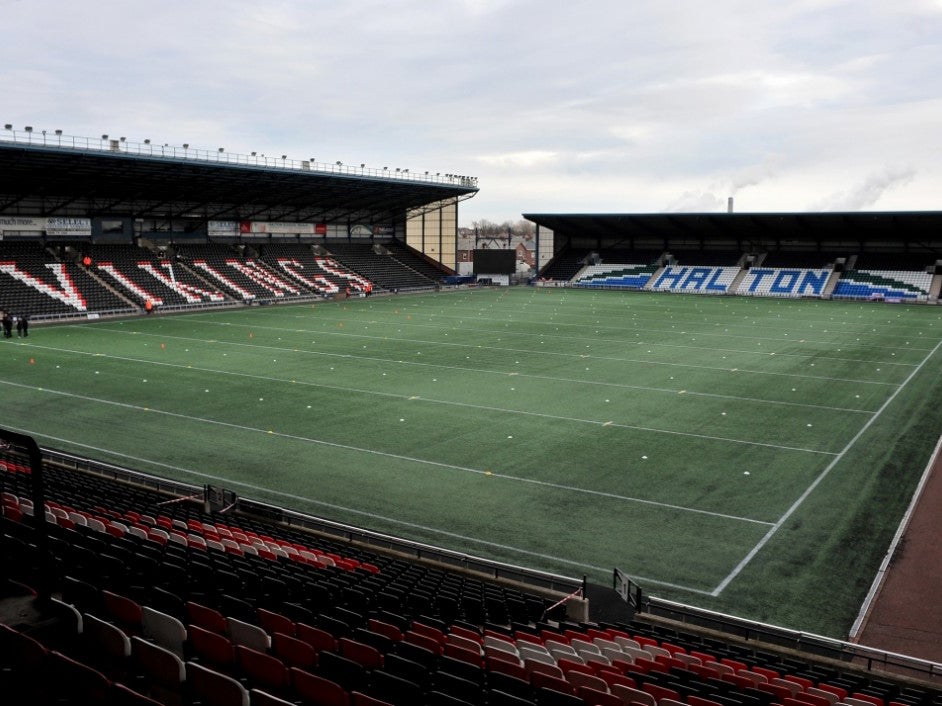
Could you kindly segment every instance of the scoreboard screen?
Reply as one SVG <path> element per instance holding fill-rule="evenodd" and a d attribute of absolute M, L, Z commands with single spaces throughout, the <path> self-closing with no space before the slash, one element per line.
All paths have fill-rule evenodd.
<path fill-rule="evenodd" d="M 514 274 L 516 270 L 516 249 L 474 249 L 473 254 L 473 274 Z"/>

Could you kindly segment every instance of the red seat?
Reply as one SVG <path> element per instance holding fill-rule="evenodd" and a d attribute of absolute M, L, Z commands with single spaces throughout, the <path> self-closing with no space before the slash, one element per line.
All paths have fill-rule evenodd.
<path fill-rule="evenodd" d="M 201 627 L 197 625 L 189 625 L 188 630 L 188 638 L 193 655 L 202 663 L 205 662 L 208 666 L 225 671 L 231 671 L 235 664 L 235 651 L 232 643 L 226 636 Z"/>
<path fill-rule="evenodd" d="M 851 694 L 852 698 L 868 702 L 874 704 L 874 706 L 884 706 L 884 701 L 878 697 L 868 694 L 857 692 Z"/>
<path fill-rule="evenodd" d="M 107 590 L 101 591 L 105 608 L 110 617 L 124 629 L 134 634 L 142 634 L 142 608 L 137 602 L 131 599 Z"/>
<path fill-rule="evenodd" d="M 45 663 L 44 677 L 54 693 L 53 704 L 62 696 L 71 703 L 106 703 L 111 683 L 107 677 L 96 670 L 57 651 L 51 651 Z"/>
<path fill-rule="evenodd" d="M 470 664 L 480 667 L 484 667 L 484 659 L 481 654 L 454 644 L 446 644 L 444 647 L 444 655 L 461 661 Z"/>
<path fill-rule="evenodd" d="M 641 690 L 651 694 L 658 701 L 665 698 L 677 701 L 682 701 L 682 698 L 676 690 L 660 686 L 660 685 L 648 682 L 641 686 Z"/>
<path fill-rule="evenodd" d="M 383 659 L 382 655 L 376 648 L 349 638 L 344 637 L 338 640 L 338 644 L 340 652 L 343 656 L 356 662 L 367 669 L 371 670 L 381 667 L 383 663 Z"/>
<path fill-rule="evenodd" d="M 608 671 L 603 671 L 598 673 L 598 676 L 604 680 L 609 685 L 609 691 L 614 684 L 621 684 L 632 688 L 636 688 L 636 681 L 629 676 Z M 696 706 L 689 702 L 689 696 L 688 699 L 689 706 Z M 704 703 L 698 706 L 706 706 Z"/>
<path fill-rule="evenodd" d="M 313 670 L 317 662 L 317 652 L 312 645 L 305 641 L 276 631 L 272 636 L 272 653 L 283 661 L 289 667 L 296 667 Z"/>
<path fill-rule="evenodd" d="M 285 692 L 289 689 L 290 683 L 288 670 L 282 662 L 277 657 L 263 653 L 243 645 L 236 645 L 236 651 L 237 661 L 242 675 L 254 685 L 264 689 L 270 689 L 278 693 Z"/>
<path fill-rule="evenodd" d="M 824 697 L 804 692 L 799 692 L 791 699 L 787 699 L 782 702 L 783 706 L 831 706 L 831 701 Z M 881 703 L 874 706 L 883 706 L 881 699 Z M 794 702 L 789 705 L 789 701 Z"/>
<path fill-rule="evenodd" d="M 575 695 L 576 691 L 575 687 L 563 678 L 541 672 L 535 671 L 530 674 L 530 683 L 534 689 L 547 688 L 560 692 L 568 694 Z"/>
<path fill-rule="evenodd" d="M 483 638 L 479 632 L 460 626 L 451 626 L 449 629 L 449 634 L 476 641 L 479 645 L 483 645 Z"/>
<path fill-rule="evenodd" d="M 809 688 L 814 687 L 814 682 L 809 679 L 795 675 L 784 675 L 782 679 L 798 684 L 802 690 Z"/>
<path fill-rule="evenodd" d="M 260 626 L 270 634 L 277 632 L 294 637 L 296 633 L 296 627 L 294 621 L 281 614 L 258 607 L 257 612 Z"/>
<path fill-rule="evenodd" d="M 131 638 L 132 646 L 132 655 L 149 685 L 151 694 L 160 701 L 168 703 L 177 703 L 181 701 L 186 677 L 184 661 L 173 652 L 159 645 L 147 641 L 140 637 L 136 636 Z"/>
<path fill-rule="evenodd" d="M 221 634 L 226 634 L 227 630 L 227 623 L 226 619 L 220 612 L 216 610 L 188 600 L 185 606 L 186 610 L 187 619 L 190 624 L 198 626 L 207 630 Z"/>
<path fill-rule="evenodd" d="M 848 696 L 848 691 L 842 687 L 836 686 L 822 682 L 817 685 L 817 688 L 823 691 L 827 691 L 838 696 L 841 701 Z"/>
<path fill-rule="evenodd" d="M 413 630 L 409 630 L 404 633 L 403 640 L 410 643 L 426 649 L 437 655 L 441 655 L 443 650 L 441 642 L 426 634 L 418 633 Z"/>
<path fill-rule="evenodd" d="M 487 670 L 505 674 L 515 677 L 524 681 L 529 681 L 529 673 L 527 669 L 518 662 L 505 661 L 501 659 L 494 658 L 489 656 L 486 660 Z"/>
<path fill-rule="evenodd" d="M 755 666 L 750 669 L 755 673 L 760 674 L 764 676 L 770 680 L 774 678 L 779 678 L 780 674 L 778 671 L 764 667 L 759 666 Z"/>
<path fill-rule="evenodd" d="M 303 623 L 296 623 L 296 634 L 297 638 L 311 645 L 317 653 L 324 650 L 331 651 L 336 651 L 337 647 L 336 639 L 328 632 L 322 629 L 310 626 Z"/>
<path fill-rule="evenodd" d="M 785 687 L 777 685 L 764 683 L 759 683 L 755 686 L 758 690 L 770 693 L 774 695 L 780 705 L 785 699 L 793 698 L 792 693 Z"/>
<path fill-rule="evenodd" d="M 623 700 L 619 697 L 607 692 L 597 690 L 587 686 L 578 686 L 576 694 L 588 706 L 624 706 Z"/>
<path fill-rule="evenodd" d="M 560 679 L 564 679 L 564 675 L 558 666 L 549 664 L 535 660 L 528 659 L 523 663 L 527 673 L 531 678 L 534 673 L 538 673 L 555 677 Z"/>
<path fill-rule="evenodd" d="M 403 633 L 398 627 L 390 623 L 374 618 L 370 618 L 367 622 L 367 626 L 369 630 L 383 635 L 394 641 L 401 641 L 403 638 Z"/>
<path fill-rule="evenodd" d="M 723 657 L 719 660 L 721 664 L 724 664 L 733 668 L 734 671 L 745 670 L 749 669 L 749 665 L 741 661 Z"/>
<path fill-rule="evenodd" d="M 425 624 L 418 621 L 413 621 L 411 628 L 412 632 L 432 639 L 441 645 L 445 644 L 445 636 L 443 632 L 437 628 Z"/>
<path fill-rule="evenodd" d="M 580 672 L 591 675 L 595 673 L 591 666 L 562 657 L 557 660 L 557 666 L 567 675 L 573 671 Z"/>

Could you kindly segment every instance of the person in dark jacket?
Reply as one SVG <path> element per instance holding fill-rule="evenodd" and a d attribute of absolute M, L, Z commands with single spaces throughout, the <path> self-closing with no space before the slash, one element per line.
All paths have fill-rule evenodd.
<path fill-rule="evenodd" d="M 8 338 L 12 337 L 12 331 L 13 323 L 12 318 L 9 312 L 3 312 L 2 320 L 3 332 L 4 337 Z"/>
<path fill-rule="evenodd" d="M 17 337 L 28 337 L 28 318 L 25 314 L 21 314 L 16 317 L 16 323 Z"/>

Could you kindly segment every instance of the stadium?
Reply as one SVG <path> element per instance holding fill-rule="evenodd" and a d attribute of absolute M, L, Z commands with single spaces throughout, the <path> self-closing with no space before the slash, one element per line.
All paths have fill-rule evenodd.
<path fill-rule="evenodd" d="M 459 250 L 458 210 L 479 188 L 475 177 L 241 154 L 110 138 L 83 138 L 8 127 L 0 133 L 0 307 L 9 323 L 0 358 L 3 593 L 0 603 L 0 687 L 12 703 L 413 705 L 920 706 L 940 703 L 937 516 L 942 332 L 942 213 L 523 214 L 534 226 L 534 273 L 522 278 L 512 249 Z"/>

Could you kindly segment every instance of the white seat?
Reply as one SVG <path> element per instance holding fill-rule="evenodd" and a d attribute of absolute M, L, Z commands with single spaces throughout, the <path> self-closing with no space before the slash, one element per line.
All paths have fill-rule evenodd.
<path fill-rule="evenodd" d="M 174 617 L 146 606 L 142 606 L 142 622 L 144 635 L 152 640 L 157 644 L 169 650 L 180 657 L 184 658 L 184 645 L 187 639 L 187 630 L 181 621 Z"/>
<path fill-rule="evenodd" d="M 525 666 L 528 662 L 538 662 L 549 665 L 557 666 L 556 659 L 551 654 L 545 653 L 526 651 L 521 650 L 520 654 L 520 658 L 524 663 Z"/>
<path fill-rule="evenodd" d="M 641 649 L 641 645 L 637 641 L 633 639 L 620 636 L 616 636 L 614 640 L 621 648 L 630 647 L 636 649 Z"/>
<path fill-rule="evenodd" d="M 520 656 L 516 646 L 513 642 L 490 635 L 484 635 L 484 641 L 485 647 L 490 647 L 516 656 Z"/>
<path fill-rule="evenodd" d="M 231 617 L 226 618 L 230 638 L 234 644 L 240 644 L 253 649 L 263 652 L 268 652 L 271 645 L 271 638 L 262 628 Z"/>

